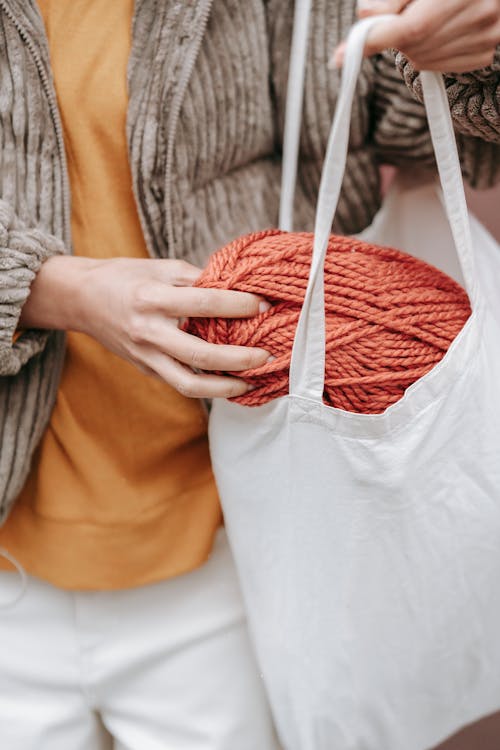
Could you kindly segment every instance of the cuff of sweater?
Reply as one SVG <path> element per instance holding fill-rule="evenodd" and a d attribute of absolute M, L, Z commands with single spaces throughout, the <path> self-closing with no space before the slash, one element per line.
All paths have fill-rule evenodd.
<path fill-rule="evenodd" d="M 500 44 L 496 49 L 495 57 L 491 66 L 467 73 L 454 73 L 444 74 L 444 79 L 452 116 L 456 130 L 464 135 L 472 136 L 493 143 L 500 143 Z M 418 100 L 423 100 L 420 76 L 408 59 L 401 52 L 396 53 L 396 64 L 409 89 Z"/>
<path fill-rule="evenodd" d="M 31 285 L 43 262 L 51 256 L 64 253 L 64 245 L 57 238 L 38 229 L 30 229 L 25 227 L 8 204 L 0 200 L 0 374 L 6 376 L 15 375 L 28 360 L 44 348 L 49 332 L 35 330 L 25 331 L 21 337 L 16 338 L 22 309 L 29 295 Z"/>

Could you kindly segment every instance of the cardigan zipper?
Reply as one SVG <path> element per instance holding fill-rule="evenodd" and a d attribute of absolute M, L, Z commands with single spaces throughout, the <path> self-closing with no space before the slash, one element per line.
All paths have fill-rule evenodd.
<path fill-rule="evenodd" d="M 38 49 L 22 24 L 4 0 L 0 0 L 0 6 L 16 28 L 31 54 L 33 58 L 49 103 L 49 107 L 55 131 L 59 156 L 61 164 L 62 180 L 63 212 L 63 223 L 64 243 L 68 251 L 71 251 L 70 194 L 69 182 L 62 126 L 58 107 L 54 91 L 43 64 Z"/>
<path fill-rule="evenodd" d="M 168 255 L 172 258 L 176 257 L 173 228 L 171 203 L 172 199 L 173 164 L 174 149 L 177 126 L 183 100 L 198 54 L 214 0 L 202 0 L 202 6 L 193 41 L 187 53 L 183 66 L 181 70 L 176 92 L 172 104 L 169 128 L 168 127 L 165 173 L 165 192 L 164 196 L 166 211 L 165 221 L 168 246 Z"/>

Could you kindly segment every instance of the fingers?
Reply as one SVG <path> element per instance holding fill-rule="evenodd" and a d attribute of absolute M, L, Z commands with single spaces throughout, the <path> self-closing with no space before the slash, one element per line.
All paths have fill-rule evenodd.
<path fill-rule="evenodd" d="M 399 13 L 408 5 L 411 0 L 358 0 L 358 14 L 360 18 L 371 16 L 369 15 L 382 14 Z"/>
<path fill-rule="evenodd" d="M 431 61 L 438 59 L 451 59 L 462 56 L 479 56 L 482 54 L 489 54 L 493 55 L 500 30 L 500 23 L 497 28 L 493 28 L 490 33 L 470 33 L 466 40 L 457 33 L 457 36 L 451 36 L 446 28 L 440 33 L 435 33 L 434 42 L 426 40 L 420 44 L 407 47 L 407 52 L 414 60 L 419 58 Z"/>
<path fill-rule="evenodd" d="M 370 56 L 386 49 L 395 48 L 406 52 L 411 45 L 410 40 L 414 42 L 417 39 L 424 38 L 422 33 L 422 37 L 420 37 L 420 30 L 408 23 L 407 17 L 403 16 L 398 16 L 388 21 L 382 22 L 372 28 L 367 38 L 364 52 L 365 56 Z"/>
<path fill-rule="evenodd" d="M 364 51 L 364 55 L 368 57 L 384 50 L 394 47 L 400 49 L 398 42 L 405 28 L 405 20 L 403 16 L 396 16 L 389 21 L 381 22 L 372 28 L 366 40 Z M 335 49 L 330 62 L 330 67 L 336 69 L 342 67 L 344 59 L 346 47 L 346 42 L 342 41 Z"/>
<path fill-rule="evenodd" d="M 410 59 L 417 70 L 434 70 L 442 72 L 461 72 L 470 71 L 490 65 L 493 59 L 497 42 L 500 37 L 500 22 L 488 30 L 475 33 L 469 29 L 464 38 L 457 24 L 444 22 L 439 32 L 426 34 L 425 30 L 408 23 L 408 19 L 403 15 L 390 21 L 374 27 L 369 35 L 365 48 L 365 55 L 371 55 L 386 48 L 394 48 L 402 50 Z"/>
<path fill-rule="evenodd" d="M 202 373 L 198 375 L 184 365 L 162 354 L 157 350 L 151 348 L 147 353 L 147 367 L 184 396 L 191 398 L 233 398 L 244 394 L 249 390 L 249 386 L 241 379 Z"/>
<path fill-rule="evenodd" d="M 190 286 L 196 282 L 202 272 L 201 269 L 183 260 L 148 259 L 148 268 L 152 275 L 157 281 L 176 286 Z"/>
<path fill-rule="evenodd" d="M 412 61 L 417 70 L 426 70 L 440 72 L 452 71 L 455 73 L 463 73 L 468 72 L 489 66 L 493 62 L 494 52 L 489 52 L 485 54 L 465 55 L 454 57 L 446 57 L 441 59 L 431 60 L 426 59 L 425 63 L 419 64 L 418 61 Z"/>
<path fill-rule="evenodd" d="M 438 0 L 361 0 L 358 4 L 358 15 L 364 17 L 387 13 L 397 14 L 394 18 L 380 23 L 369 32 L 364 55 L 369 56 L 390 48 L 401 50 L 419 70 L 427 69 L 443 72 L 465 72 L 489 65 L 493 58 L 496 46 L 500 39 L 500 0 Z M 332 60 L 332 67 L 341 67 L 346 46 L 342 43 L 335 51 Z"/>
<path fill-rule="evenodd" d="M 406 27 L 406 22 L 404 16 L 396 16 L 388 21 L 380 22 L 370 30 L 365 45 L 364 52 L 364 56 L 368 57 L 389 48 L 394 48 L 401 49 L 398 43 Z M 346 46 L 346 42 L 342 41 L 334 51 L 329 64 L 329 68 L 337 69 L 342 67 L 344 60 Z M 374 15 L 376 11 L 372 11 L 369 15 Z"/>
<path fill-rule="evenodd" d="M 202 370 L 211 370 L 236 372 L 248 370 L 262 366 L 269 358 L 271 354 L 263 349 L 250 347 L 213 344 L 175 328 L 170 331 L 166 343 L 150 342 L 155 343 L 171 356 L 195 369 Z"/>
<path fill-rule="evenodd" d="M 499 39 L 499 29 L 500 3 L 496 0 L 478 0 L 473 3 L 463 0 L 441 0 L 438 4 L 433 0 L 416 0 L 406 5 L 400 15 L 373 28 L 369 34 L 365 51 L 366 55 L 374 54 L 388 48 L 395 48 L 402 51 L 421 67 L 433 60 L 453 60 L 459 57 L 476 59 L 476 53 L 492 54 Z M 446 48 L 451 45 L 460 46 L 460 54 L 448 53 Z M 455 70 L 452 66 L 444 70 Z"/>
<path fill-rule="evenodd" d="M 200 288 L 191 288 L 182 290 L 173 290 L 173 303 L 179 311 L 179 316 L 203 317 L 240 318 L 252 317 L 269 309 L 270 304 L 260 297 L 248 293 L 229 290 L 206 289 Z"/>
<path fill-rule="evenodd" d="M 165 316 L 173 318 L 196 317 L 245 318 L 252 317 L 269 309 L 269 303 L 255 295 L 243 292 L 191 287 L 170 287 L 165 284 L 153 283 L 138 286 L 133 304 L 138 313 L 153 310 L 161 311 Z"/>

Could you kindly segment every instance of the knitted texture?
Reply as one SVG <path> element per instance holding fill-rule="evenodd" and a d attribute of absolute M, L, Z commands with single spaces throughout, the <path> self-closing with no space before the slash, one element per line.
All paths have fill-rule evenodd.
<path fill-rule="evenodd" d="M 27 228 L 21 220 L 15 215 L 11 206 L 0 198 L 0 280 L 1 302 L 0 329 L 0 371 L 6 375 L 15 375 L 30 357 L 42 349 L 49 334 L 40 332 L 34 338 L 31 331 L 27 341 L 22 341 L 14 348 L 12 344 L 15 331 L 18 324 L 22 307 L 28 297 L 31 284 L 43 261 L 49 257 L 64 252 L 64 245 L 59 239 L 36 228 Z"/>
<path fill-rule="evenodd" d="M 472 312 L 466 293 L 456 282 L 434 267 L 398 250 L 368 244 L 353 238 L 331 235 L 325 265 L 326 357 L 324 402 L 347 411 L 361 413 L 379 413 L 400 399 L 407 388 L 440 361 Z M 185 329 L 213 343 L 263 347 L 276 358 L 258 369 L 237 373 L 256 388 L 235 400 L 250 406 L 256 406 L 288 393 L 288 378 L 293 340 L 307 285 L 313 244 L 313 235 L 309 233 L 286 233 L 275 229 L 241 237 L 214 254 L 196 285 L 205 287 L 237 290 L 262 295 L 273 304 L 270 310 L 251 319 L 189 319 Z"/>

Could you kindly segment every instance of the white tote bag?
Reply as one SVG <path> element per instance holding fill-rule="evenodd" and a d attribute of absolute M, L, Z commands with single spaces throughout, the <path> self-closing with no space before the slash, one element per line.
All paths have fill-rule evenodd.
<path fill-rule="evenodd" d="M 369 20 L 355 26 L 349 38 L 340 96 L 328 147 L 318 203 L 312 269 L 294 344 L 288 395 L 255 409 L 222 400 L 214 403 L 210 423 L 211 452 L 229 537 L 239 573 L 256 653 L 285 750 L 425 750 L 465 724 L 500 707 L 500 248 L 484 229 L 468 217 L 448 104 L 441 78 L 429 72 L 421 77 L 447 214 L 433 185 L 410 191 L 394 190 L 365 236 L 372 242 L 395 244 L 430 261 L 464 281 L 474 313 L 439 364 L 407 390 L 403 398 L 380 415 L 353 414 L 323 405 L 325 330 L 323 295 L 323 262 L 345 166 L 351 105 Z"/>

